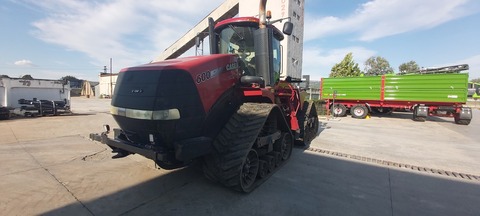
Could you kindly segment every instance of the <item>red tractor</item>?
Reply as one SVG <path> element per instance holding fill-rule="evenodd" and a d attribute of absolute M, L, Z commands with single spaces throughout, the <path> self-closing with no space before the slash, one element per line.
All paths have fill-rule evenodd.
<path fill-rule="evenodd" d="M 284 37 L 281 31 L 274 27 L 265 13 L 266 0 L 262 0 L 260 6 L 260 19 L 252 17 L 243 17 L 224 20 L 214 25 L 211 19 L 209 30 L 211 55 L 172 59 L 124 69 L 119 74 L 111 104 L 111 113 L 121 129 L 114 129 L 114 139 L 108 138 L 109 125 L 102 134 L 91 134 L 90 138 L 106 144 L 117 154 L 114 158 L 122 157 L 136 153 L 153 160 L 163 169 L 173 169 L 185 166 L 196 159 L 202 159 L 205 177 L 239 191 L 248 192 L 252 190 L 266 179 L 290 157 L 295 142 L 307 145 L 316 137 L 318 129 L 318 117 L 313 103 L 305 102 L 293 80 L 287 77 L 285 81 L 280 80 L 281 50 L 280 42 Z M 290 36 L 293 27 L 290 22 L 286 22 L 282 32 Z"/>

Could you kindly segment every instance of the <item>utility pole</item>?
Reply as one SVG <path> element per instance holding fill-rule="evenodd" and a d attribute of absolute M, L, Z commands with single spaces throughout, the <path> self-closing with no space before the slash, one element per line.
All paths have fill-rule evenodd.
<path fill-rule="evenodd" d="M 309 90 L 309 100 L 312 100 L 312 88 L 310 88 L 310 75 L 303 75 L 303 77 L 305 80 L 306 85 L 305 88 L 307 90 Z"/>
<path fill-rule="evenodd" d="M 114 97 L 113 96 L 113 89 L 112 74 L 112 58 L 110 58 L 110 98 Z"/>

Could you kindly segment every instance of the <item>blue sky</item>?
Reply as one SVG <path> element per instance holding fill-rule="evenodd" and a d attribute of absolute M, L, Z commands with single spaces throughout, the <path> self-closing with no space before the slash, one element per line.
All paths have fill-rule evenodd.
<path fill-rule="evenodd" d="M 0 5 L 0 73 L 15 77 L 30 73 L 35 78 L 57 79 L 66 75 L 72 75 L 82 79 L 96 81 L 104 65 L 109 65 L 109 58 L 113 59 L 113 71 L 117 72 L 122 68 L 150 62 L 172 43 L 185 33 L 222 2 L 222 0 L 189 0 L 167 1 L 133 0 L 85 1 L 61 0 L 1 0 Z M 400 64 L 414 59 L 421 67 L 435 67 L 465 63 L 470 65 L 470 78 L 480 78 L 480 0 L 345 0 L 341 1 L 329 0 L 305 0 L 305 28 L 303 74 L 310 74 L 313 79 L 319 79 L 328 75 L 333 65 L 341 61 L 348 52 L 352 52 L 355 60 L 363 70 L 365 60 L 372 56 L 383 56 L 397 72 Z"/>

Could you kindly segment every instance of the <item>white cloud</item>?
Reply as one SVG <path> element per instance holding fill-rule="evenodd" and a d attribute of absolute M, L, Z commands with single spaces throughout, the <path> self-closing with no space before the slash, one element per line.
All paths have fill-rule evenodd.
<path fill-rule="evenodd" d="M 346 33 L 358 33 L 357 39 L 363 41 L 370 41 L 384 37 L 417 30 L 428 29 L 458 18 L 470 15 L 473 11 L 468 8 L 467 4 L 470 0 L 424 0 L 420 1 L 416 0 L 372 0 L 360 6 L 352 15 L 345 17 L 316 17 L 312 14 L 307 14 L 305 22 L 305 40 L 311 40 L 331 35 Z"/>
<path fill-rule="evenodd" d="M 319 80 L 323 77 L 327 77 L 330 73 L 331 68 L 336 64 L 342 61 L 345 56 L 352 51 L 353 57 L 355 62 L 359 64 L 360 69 L 363 69 L 363 63 L 370 57 L 375 55 L 377 51 L 370 50 L 366 48 L 362 47 L 348 47 L 336 49 L 325 51 L 321 49 L 314 47 L 305 47 L 303 54 L 303 63 L 302 74 L 306 75 L 310 75 L 312 80 Z"/>
<path fill-rule="evenodd" d="M 46 17 L 33 23 L 35 29 L 33 33 L 36 37 L 46 42 L 62 46 L 69 50 L 84 53 L 91 57 L 94 63 L 101 66 L 108 63 L 109 58 L 113 58 L 114 70 L 117 71 L 124 67 L 147 63 L 160 54 L 172 43 L 196 24 L 202 18 L 222 2 L 219 0 L 209 1 L 208 5 L 202 0 L 157 1 L 143 0 L 139 1 L 131 0 L 117 0 L 102 2 L 86 1 L 46 0 L 44 1 L 27 1 L 27 5 L 45 13 Z"/>
<path fill-rule="evenodd" d="M 32 62 L 30 60 L 22 59 L 24 60 L 19 60 L 14 62 L 15 65 L 20 66 L 34 66 Z"/>

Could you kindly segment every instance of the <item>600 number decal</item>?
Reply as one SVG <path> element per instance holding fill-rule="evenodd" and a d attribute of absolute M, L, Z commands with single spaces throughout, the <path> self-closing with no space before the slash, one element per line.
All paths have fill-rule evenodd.
<path fill-rule="evenodd" d="M 213 70 L 201 73 L 196 76 L 196 80 L 197 84 L 199 84 L 206 81 L 219 75 L 219 74 L 222 70 L 222 68 L 218 68 Z"/>
<path fill-rule="evenodd" d="M 211 77 L 211 71 L 207 71 L 197 75 L 196 80 L 197 83 L 201 83 L 206 81 L 210 79 Z"/>

